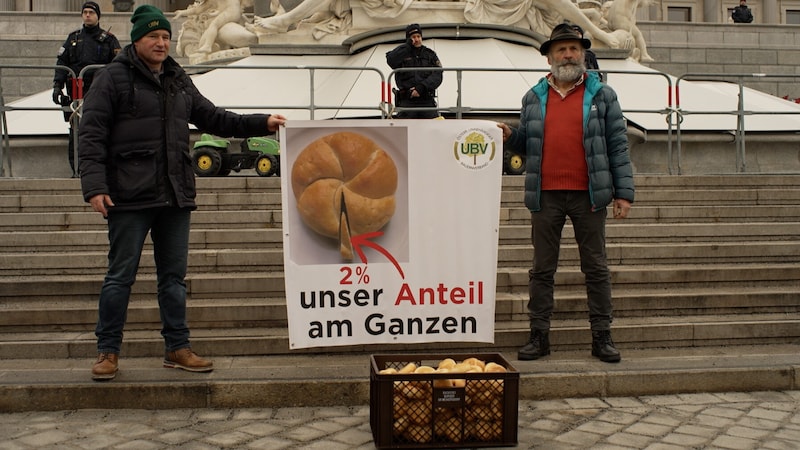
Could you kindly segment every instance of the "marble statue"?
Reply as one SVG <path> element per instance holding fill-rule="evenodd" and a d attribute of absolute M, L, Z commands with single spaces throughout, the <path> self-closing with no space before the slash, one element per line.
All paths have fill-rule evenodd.
<path fill-rule="evenodd" d="M 238 49 L 246 49 L 251 45 L 258 43 L 257 37 L 245 27 L 247 20 L 243 13 L 244 8 L 253 6 L 253 0 L 197 0 L 186 9 L 175 12 L 174 18 L 187 18 L 182 25 L 177 40 L 176 53 L 180 56 L 186 56 L 190 58 L 190 63 L 198 63 L 213 59 L 210 54 L 223 52 L 226 57 L 236 56 Z"/>
<path fill-rule="evenodd" d="M 438 0 L 304 0 L 293 3 L 286 10 L 279 0 L 270 0 L 270 8 L 275 14 L 269 17 L 256 17 L 250 22 L 243 14 L 244 8 L 253 6 L 254 0 L 196 0 L 193 5 L 174 14 L 176 18 L 185 17 L 178 40 L 176 50 L 179 56 L 188 56 L 191 63 L 198 64 L 210 60 L 233 57 L 236 50 L 248 49 L 253 44 L 271 42 L 299 42 L 307 44 L 315 42 L 338 43 L 351 35 L 370 30 L 354 22 L 353 8 L 357 6 L 362 19 L 387 26 L 399 26 L 426 16 L 427 8 Z M 548 37 L 554 25 L 566 21 L 581 26 L 597 47 L 631 49 L 633 58 L 642 61 L 652 61 L 641 33 L 636 25 L 635 10 L 653 0 L 612 0 L 601 4 L 601 0 L 470 0 L 463 1 L 439 0 L 453 5 L 444 8 L 453 18 L 452 23 L 492 24 L 524 28 Z M 292 38 L 281 38 L 282 34 L 289 34 Z M 439 5 L 437 11 L 444 11 Z"/>
<path fill-rule="evenodd" d="M 614 0 L 606 3 L 611 3 L 607 11 L 607 20 L 609 28 L 614 31 L 623 31 L 629 33 L 634 41 L 635 45 L 631 57 L 635 60 L 642 62 L 651 62 L 655 60 L 647 53 L 646 42 L 641 32 L 636 23 L 636 13 L 638 8 L 652 4 L 653 0 Z"/>
<path fill-rule="evenodd" d="M 602 8 L 603 5 L 600 0 L 578 0 L 577 4 L 582 13 L 592 22 L 604 31 L 610 31 L 606 16 Z M 591 33 L 587 33 L 587 37 L 591 37 Z"/>
<path fill-rule="evenodd" d="M 310 28 L 309 33 L 318 41 L 323 35 L 346 32 L 352 25 L 352 18 L 348 0 L 305 0 L 290 10 L 265 18 L 256 18 L 252 26 L 248 28 L 257 34 L 271 34 L 284 33 L 294 29 L 303 29 Z"/>
<path fill-rule="evenodd" d="M 634 44 L 628 40 L 621 40 L 613 34 L 601 29 L 585 15 L 572 0 L 467 0 L 464 13 L 467 22 L 519 26 L 527 23 L 526 27 L 548 37 L 554 26 L 566 20 L 583 28 L 585 32 L 590 33 L 593 39 L 602 42 L 610 48 L 628 48 Z"/>

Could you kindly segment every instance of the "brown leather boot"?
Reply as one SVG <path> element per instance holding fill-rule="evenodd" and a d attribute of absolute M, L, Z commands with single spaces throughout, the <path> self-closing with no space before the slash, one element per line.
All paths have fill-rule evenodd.
<path fill-rule="evenodd" d="M 192 372 L 209 372 L 213 370 L 213 363 L 200 357 L 189 348 L 189 347 L 166 353 L 163 363 L 163 367 L 168 368 L 177 368 Z"/>
<path fill-rule="evenodd" d="M 92 379 L 98 381 L 104 381 L 114 379 L 118 370 L 118 354 L 102 352 L 98 354 L 97 359 L 92 368 Z"/>

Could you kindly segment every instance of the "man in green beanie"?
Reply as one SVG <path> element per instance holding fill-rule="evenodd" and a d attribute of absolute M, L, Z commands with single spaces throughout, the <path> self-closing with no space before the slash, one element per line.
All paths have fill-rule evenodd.
<path fill-rule="evenodd" d="M 213 368 L 213 363 L 199 356 L 191 349 L 186 314 L 186 276 L 189 243 L 190 215 L 195 208 L 196 187 L 189 151 L 189 122 L 200 130 L 226 137 L 245 137 L 266 135 L 276 132 L 286 119 L 283 115 L 253 114 L 240 115 L 218 108 L 200 93 L 182 67 L 170 55 L 171 25 L 160 10 L 150 5 L 137 7 L 132 17 L 131 41 L 114 60 L 96 74 L 93 86 L 84 103 L 79 132 L 80 175 L 84 199 L 107 219 L 109 243 L 108 268 L 100 294 L 96 329 L 98 357 L 92 369 L 92 379 L 109 380 L 116 376 L 131 288 L 135 280 L 146 235 L 150 233 L 156 267 L 158 299 L 165 345 L 164 367 L 181 369 L 193 372 L 210 372 Z"/>

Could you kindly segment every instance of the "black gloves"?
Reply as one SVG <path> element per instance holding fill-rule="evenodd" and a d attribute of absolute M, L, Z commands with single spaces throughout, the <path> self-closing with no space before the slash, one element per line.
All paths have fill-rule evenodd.
<path fill-rule="evenodd" d="M 61 88 L 59 87 L 54 87 L 53 89 L 52 98 L 53 102 L 57 105 L 62 106 L 62 101 L 63 93 Z"/>

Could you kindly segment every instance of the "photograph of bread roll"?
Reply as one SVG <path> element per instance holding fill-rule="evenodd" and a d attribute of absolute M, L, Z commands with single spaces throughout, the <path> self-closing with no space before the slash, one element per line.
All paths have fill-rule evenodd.
<path fill-rule="evenodd" d="M 291 183 L 299 215 L 303 222 L 317 234 L 334 239 L 344 261 L 353 260 L 353 252 L 349 237 L 381 230 L 394 215 L 396 206 L 395 195 L 398 185 L 398 170 L 391 156 L 371 139 L 359 133 L 347 131 L 340 131 L 322 137 L 310 143 L 295 159 L 291 173 Z"/>

